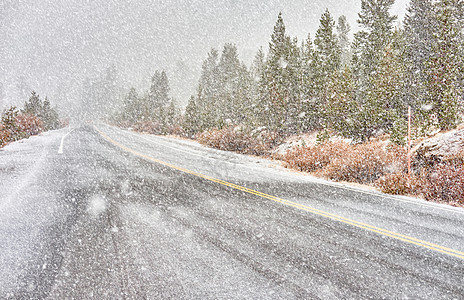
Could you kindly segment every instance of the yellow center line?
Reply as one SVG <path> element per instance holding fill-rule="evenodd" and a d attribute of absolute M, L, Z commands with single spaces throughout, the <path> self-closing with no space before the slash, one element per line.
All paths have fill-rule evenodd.
<path fill-rule="evenodd" d="M 405 235 L 391 231 L 371 225 L 317 209 L 311 207 L 254 190 L 238 185 L 212 177 L 190 170 L 162 161 L 134 150 L 117 142 L 102 132 L 94 125 L 95 130 L 104 138 L 111 143 L 125 151 L 148 160 L 189 174 L 235 189 L 267 199 L 289 206 L 321 216 L 347 224 L 373 232 L 399 240 L 422 247 L 453 256 L 464 260 L 464 252 L 442 246 L 429 242 Z"/>

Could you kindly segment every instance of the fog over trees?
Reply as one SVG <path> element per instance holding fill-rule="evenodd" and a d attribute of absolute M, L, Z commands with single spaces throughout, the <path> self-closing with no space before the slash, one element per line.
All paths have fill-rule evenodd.
<path fill-rule="evenodd" d="M 5 0 L 0 3 L 0 92 L 0 105 L 2 109 L 10 105 L 20 105 L 27 99 L 32 90 L 47 96 L 61 108 L 82 107 L 82 95 L 89 93 L 90 86 L 96 92 L 108 69 L 114 65 L 118 89 L 117 94 L 120 98 L 133 86 L 140 90 L 148 88 L 152 76 L 156 70 L 165 70 L 170 81 L 171 93 L 181 107 L 185 107 L 191 95 L 195 94 L 202 67 L 201 62 L 211 48 L 221 49 L 226 42 L 236 45 L 238 55 L 249 68 L 259 47 L 266 48 L 277 15 L 281 12 L 285 20 L 288 34 L 303 41 L 309 32 L 315 33 L 319 25 L 319 18 L 327 6 L 334 17 L 345 15 L 354 33 L 358 27 L 355 21 L 360 10 L 360 1 L 266 1 L 151 1 L 147 0 L 127 1 L 68 1 L 32 0 L 19 1 Z M 393 9 L 394 13 L 404 14 L 407 1 L 401 0 L 396 3 Z"/>

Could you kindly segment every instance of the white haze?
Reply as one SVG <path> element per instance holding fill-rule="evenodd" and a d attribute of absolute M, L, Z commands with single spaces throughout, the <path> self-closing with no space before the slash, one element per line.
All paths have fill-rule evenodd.
<path fill-rule="evenodd" d="M 112 63 L 116 66 L 120 85 L 126 89 L 133 85 L 142 91 L 148 88 L 150 76 L 157 70 L 167 69 L 173 95 L 182 106 L 186 103 L 190 95 L 194 93 L 203 60 L 212 47 L 221 51 L 224 43 L 231 42 L 237 45 L 241 59 L 249 66 L 259 46 L 266 50 L 278 14 L 281 10 L 288 33 L 302 41 L 310 33 L 313 38 L 322 13 L 327 7 L 335 20 L 342 14 L 346 15 L 352 28 L 356 28 L 357 15 L 360 10 L 360 0 L 294 0 L 290 1 L 276 0 L 267 1 L 247 0 L 160 1 L 140 0 L 129 1 L 111 0 L 64 1 L 54 0 L 0 0 L 0 79 L 4 92 L 0 97 L 0 109 L 11 104 L 21 105 L 25 100 L 17 85 L 22 85 L 25 90 L 35 90 L 43 97 L 47 95 L 53 103 L 58 104 L 62 109 L 77 101 L 84 78 L 98 78 Z M 399 0 L 391 12 L 402 19 L 409 0 Z"/>

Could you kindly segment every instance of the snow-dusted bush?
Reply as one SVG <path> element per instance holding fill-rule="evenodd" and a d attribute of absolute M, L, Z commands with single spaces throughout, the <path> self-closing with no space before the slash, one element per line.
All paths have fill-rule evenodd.
<path fill-rule="evenodd" d="M 29 114 L 19 114 L 16 118 L 16 122 L 17 126 L 24 137 L 28 137 L 34 135 L 36 135 L 44 131 L 44 124 L 42 120 L 36 116 Z"/>
<path fill-rule="evenodd" d="M 456 205 L 464 205 L 464 165 L 448 164 L 443 164 L 435 167 L 433 171 L 430 172 L 425 176 L 422 188 L 422 193 L 425 199 L 429 201 L 434 201 L 443 202 Z"/>
<path fill-rule="evenodd" d="M 11 141 L 11 133 L 7 130 L 6 130 L 4 126 L 0 123 L 0 148 L 4 147 L 7 144 Z"/>
<path fill-rule="evenodd" d="M 44 131 L 44 126 L 43 121 L 39 118 L 33 115 L 27 114 L 21 114 L 15 110 L 10 110 L 2 114 L 2 120 L 0 123 L 0 148 L 11 142 L 32 136 L 40 133 Z"/>
<path fill-rule="evenodd" d="M 179 136 L 184 136 L 184 131 L 182 127 L 178 125 L 175 125 L 168 128 L 167 129 L 167 134 L 169 134 Z"/>
<path fill-rule="evenodd" d="M 133 125 L 133 129 L 136 131 L 141 132 L 152 134 L 162 134 L 163 127 L 161 123 L 153 121 L 145 121 L 143 122 L 138 122 Z"/>
<path fill-rule="evenodd" d="M 228 127 L 221 130 L 215 129 L 203 132 L 195 136 L 198 142 L 207 146 L 218 149 L 228 151 L 233 151 L 245 154 L 262 155 L 267 154 L 274 144 L 274 137 L 271 135 L 261 135 L 259 139 L 237 128 L 232 127 Z"/>
<path fill-rule="evenodd" d="M 407 174 L 403 173 L 396 173 L 392 174 L 387 174 L 381 177 L 375 182 L 375 186 L 377 187 L 384 193 L 396 195 L 406 195 L 411 193 L 414 189 L 412 188 L 417 180 L 415 177 L 412 177 L 410 182 Z"/>
<path fill-rule="evenodd" d="M 384 175 L 390 173 L 395 173 L 403 171 L 407 165 L 407 161 L 406 150 L 398 146 L 391 145 L 386 148 L 380 143 L 371 142 L 352 146 L 347 148 L 347 151 L 332 160 L 321 172 L 324 176 L 333 180 L 354 182 L 361 183 L 372 183 Z"/>
<path fill-rule="evenodd" d="M 348 151 L 349 145 L 343 142 L 328 142 L 323 144 L 322 144 L 311 147 L 295 147 L 284 154 L 282 158 L 288 165 L 291 168 L 306 172 L 312 172 L 316 170 L 320 169 L 326 166 L 345 152 Z"/>

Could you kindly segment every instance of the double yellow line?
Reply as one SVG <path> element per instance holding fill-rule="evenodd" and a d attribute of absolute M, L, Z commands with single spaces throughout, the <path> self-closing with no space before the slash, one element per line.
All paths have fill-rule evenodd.
<path fill-rule="evenodd" d="M 96 131 L 109 142 L 125 151 L 148 160 L 198 177 L 238 190 L 251 194 L 302 210 L 324 217 L 347 224 L 373 232 L 399 240 L 422 247 L 426 248 L 462 259 L 464 259 L 464 252 L 445 247 L 405 235 L 367 224 L 320 210 L 304 205 L 254 190 L 238 185 L 212 177 L 196 172 L 156 159 L 127 147 L 115 141 L 94 126 Z"/>

